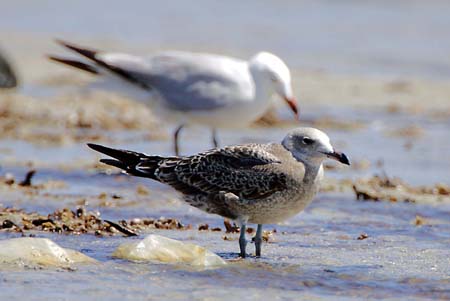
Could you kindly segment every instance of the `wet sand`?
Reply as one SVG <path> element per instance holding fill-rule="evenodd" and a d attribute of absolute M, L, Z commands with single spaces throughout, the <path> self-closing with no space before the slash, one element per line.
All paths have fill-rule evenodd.
<path fill-rule="evenodd" d="M 85 19 L 94 31 L 70 27 L 63 7 L 49 0 L 52 10 L 18 2 L 5 8 L 8 16 L 0 20 L 2 46 L 17 68 L 22 85 L 19 89 L 0 93 L 0 239 L 24 236 L 48 237 L 63 247 L 74 249 L 99 261 L 96 265 L 75 266 L 71 269 L 34 267 L 0 267 L 3 298 L 25 296 L 34 300 L 63 299 L 77 300 L 110 299 L 249 299 L 263 298 L 333 300 L 385 299 L 396 300 L 450 300 L 450 219 L 449 181 L 450 73 L 446 40 L 438 42 L 448 29 L 444 2 L 434 1 L 434 11 L 419 3 L 396 2 L 390 5 L 313 3 L 306 0 L 293 5 L 291 13 L 280 14 L 284 21 L 273 25 L 263 20 L 246 18 L 247 5 L 222 27 L 217 22 L 205 29 L 206 16 L 180 36 L 175 27 L 160 28 L 165 16 L 176 9 L 155 8 L 156 27 L 150 30 L 150 38 L 143 42 L 139 18 L 134 18 L 129 27 L 120 26 L 127 17 L 111 12 L 118 20 L 113 30 L 104 27 L 111 15 Z M 301 125 L 315 126 L 326 131 L 339 149 L 350 156 L 352 167 L 346 168 L 326 162 L 326 180 L 317 198 L 304 212 L 282 224 L 266 226 L 268 242 L 263 243 L 263 257 L 236 261 L 239 233 L 228 233 L 222 218 L 206 214 L 181 202 L 178 195 L 167 187 L 142 179 L 129 177 L 98 163 L 99 156 L 84 146 L 88 141 L 158 154 L 171 154 L 170 134 L 174 125 L 163 123 L 154 116 L 149 108 L 118 95 L 87 90 L 93 78 L 48 62 L 44 54 L 64 52 L 50 39 L 60 37 L 110 50 L 123 50 L 143 54 L 163 49 L 185 49 L 226 53 L 245 58 L 268 44 L 292 66 L 294 87 L 302 109 Z M 149 232 L 206 247 L 230 263 L 225 268 L 201 270 L 189 266 L 131 262 L 112 258 L 111 254 L 120 243 L 141 239 Z M 279 141 L 288 129 L 298 125 L 281 102 L 274 113 L 243 131 L 220 130 L 221 145 L 241 143 Z M 188 154 L 210 148 L 208 130 L 194 127 L 183 132 L 182 152 Z M 31 17 L 22 23 L 15 21 L 14 16 L 28 15 L 24 7 L 45 16 L 59 10 L 64 18 L 46 22 Z M 313 9 L 329 12 L 330 16 L 343 16 L 349 11 L 359 18 L 336 22 L 315 13 Z M 37 170 L 29 185 L 22 185 L 28 170 Z M 71 7 L 74 15 L 85 8 L 81 0 Z M 249 30 L 236 36 L 225 28 L 242 28 Z M 382 15 L 388 32 L 374 25 Z M 359 26 L 374 38 L 367 40 L 356 30 Z M 299 28 L 283 37 L 276 36 L 289 28 Z M 205 30 L 204 36 L 196 37 L 200 27 Z M 203 3 L 199 14 L 211 7 Z M 265 12 L 267 8 L 256 5 L 259 12 Z M 214 34 L 217 29 L 222 33 L 219 40 Z M 265 30 L 258 33 L 256 24 Z M 139 235 L 132 237 L 126 230 Z"/>
<path fill-rule="evenodd" d="M 316 126 L 328 132 L 339 148 L 350 155 L 353 164 L 349 169 L 327 162 L 327 182 L 313 204 L 303 213 L 285 223 L 266 227 L 270 231 L 270 239 L 263 247 L 263 257 L 236 262 L 238 233 L 227 233 L 221 217 L 207 215 L 181 202 L 176 193 L 165 187 L 145 180 L 120 175 L 98 163 L 98 156 L 87 149 L 84 143 L 93 142 L 169 155 L 172 151 L 169 135 L 171 128 L 154 117 L 148 108 L 117 95 L 84 91 L 82 87 L 90 78 L 72 78 L 69 71 L 61 71 L 64 77 L 37 81 L 34 88 L 42 93 L 21 90 L 5 94 L 0 105 L 2 134 L 0 143 L 3 183 L 1 187 L 3 208 L 13 207 L 24 211 L 19 214 L 1 213 L 1 239 L 23 236 L 48 237 L 63 247 L 79 251 L 99 261 L 99 265 L 75 266 L 69 270 L 30 267 L 4 268 L 0 273 L 3 282 L 10 284 L 1 292 L 6 298 L 21 294 L 24 284 L 34 292 L 33 299 L 64 298 L 73 299 L 82 292 L 85 300 L 93 298 L 111 298 L 111 287 L 115 288 L 114 296 L 123 299 L 153 297 L 180 299 L 205 298 L 257 298 L 263 295 L 291 299 L 301 298 L 323 300 L 331 298 L 351 299 L 444 299 L 449 297 L 448 261 L 450 238 L 448 179 L 450 145 L 445 143 L 449 125 L 445 102 L 437 101 L 443 109 L 425 108 L 413 101 L 416 91 L 409 84 L 358 80 L 336 80 L 337 76 L 315 74 L 316 79 L 302 75 L 304 92 L 302 124 Z M 201 271 L 187 266 L 128 262 L 110 257 L 119 244 L 135 239 L 104 221 L 110 221 L 140 236 L 152 233 L 204 246 L 231 263 L 227 268 Z M 288 111 L 280 105 L 277 113 L 239 133 L 228 130 L 220 131 L 221 144 L 278 141 L 288 129 L 295 126 Z M 206 129 L 192 128 L 183 133 L 182 152 L 193 153 L 210 147 Z M 59 216 L 76 214 L 80 210 L 93 225 L 74 218 L 74 223 L 62 223 Z M 386 99 L 374 105 L 363 104 L 353 109 L 351 105 L 359 94 L 366 99 Z M 18 185 L 31 168 L 37 171 L 30 188 Z M 344 87 L 333 107 L 324 104 L 338 85 Z M 388 182 L 368 180 L 375 175 L 391 178 Z M 407 104 L 386 101 L 400 95 Z M 48 285 L 43 282 L 47 278 L 57 279 L 56 284 Z M 395 176 L 410 184 L 391 180 Z"/>
<path fill-rule="evenodd" d="M 232 287 L 232 296 L 252 299 L 262 295 L 279 296 L 286 298 L 315 298 L 319 300 L 332 298 L 387 298 L 430 299 L 447 298 L 449 286 L 448 278 L 449 262 L 441 259 L 449 257 L 448 249 L 450 224 L 448 220 L 450 202 L 424 203 L 357 201 L 353 193 L 321 193 L 305 212 L 283 224 L 267 226 L 267 230 L 276 229 L 268 243 L 263 244 L 264 253 L 262 259 L 251 258 L 236 262 L 238 233 L 227 233 L 221 218 L 205 214 L 177 200 L 176 195 L 161 185 L 122 175 L 116 176 L 92 172 L 74 173 L 48 172 L 42 171 L 37 173 L 33 181 L 37 187 L 17 187 L 3 183 L 2 194 L 7 201 L 3 205 L 25 208 L 27 212 L 38 211 L 38 215 L 25 215 L 38 221 L 44 218 L 55 219 L 55 215 L 48 215 L 51 208 L 57 209 L 68 208 L 70 214 L 89 217 L 91 213 L 97 218 L 114 221 L 127 220 L 127 227 L 137 232 L 141 238 L 148 232 L 204 246 L 230 262 L 227 268 L 200 271 L 187 266 L 128 262 L 111 258 L 112 251 L 121 243 L 135 239 L 119 231 L 102 231 L 103 235 L 93 232 L 62 231 L 58 234 L 52 225 L 34 222 L 36 228 L 24 230 L 22 234 L 49 238 L 64 247 L 77 250 L 99 261 L 98 265 L 74 266 L 71 273 L 60 269 L 10 268 L 0 273 L 4 283 L 10 283 L 3 289 L 2 296 L 11 297 L 19 292 L 24 283 L 34 292 L 33 299 L 46 299 L 50 295 L 56 298 L 71 298 L 82 293 L 86 299 L 110 296 L 110 287 L 115 287 L 114 297 L 127 299 L 147 296 L 179 299 L 205 297 L 229 298 Z M 162 216 L 179 221 L 184 227 L 140 227 L 131 221 L 157 219 Z M 0 229 L 2 239 L 22 236 L 14 228 Z M 64 185 L 51 184 L 46 178 L 59 178 Z M 41 282 L 49 277 L 57 280 L 57 286 Z M 19 222 L 10 211 L 8 217 L 20 226 Z M 209 225 L 209 230 L 199 230 L 201 225 Z M 17 170 L 15 175 L 25 175 Z"/>
<path fill-rule="evenodd" d="M 98 157 L 83 145 L 95 137 L 95 141 L 140 150 L 148 149 L 156 153 L 171 153 L 170 140 L 153 139 L 148 134 L 148 124 L 137 122 L 135 127 L 118 122 L 117 127 L 109 128 L 108 122 L 85 126 L 98 118 L 86 119 L 83 123 L 63 124 L 53 129 L 56 134 L 70 137 L 69 133 L 78 133 L 78 138 L 48 143 L 13 135 L 0 141 L 3 177 L 1 186 L 2 206 L 22 209 L 29 222 L 24 224 L 20 216 L 0 214 L 4 226 L 6 218 L 21 228 L 22 232 L 7 224 L 0 232 L 3 239 L 28 235 L 47 237 L 66 248 L 73 248 L 101 262 L 97 266 L 75 266 L 70 273 L 64 269 L 8 268 L 0 272 L 3 281 L 10 284 L 3 292 L 3 296 L 13 296 L 20 292 L 25 281 L 37 301 L 51 296 L 70 299 L 83 292 L 85 299 L 110 297 L 110 287 L 116 287 L 114 296 L 123 299 L 149 296 L 179 299 L 212 297 L 221 298 L 257 298 L 261 295 L 287 298 L 344 299 L 370 298 L 446 299 L 449 292 L 448 274 L 450 263 L 441 259 L 449 257 L 450 227 L 448 216 L 450 205 L 448 191 L 434 185 L 439 181 L 445 183 L 450 161 L 432 155 L 439 149 L 448 149 L 438 143 L 446 134 L 447 127 L 425 115 L 381 110 L 361 110 L 349 115 L 347 110 L 335 110 L 332 115 L 324 109 L 306 115 L 304 123 L 324 126 L 339 147 L 351 155 L 353 165 L 347 169 L 327 162 L 327 181 L 314 202 L 301 214 L 283 224 L 265 227 L 272 232 L 269 242 L 263 245 L 263 258 L 236 262 L 238 233 L 227 233 L 221 217 L 208 215 L 181 202 L 176 193 L 164 186 L 146 180 L 121 175 L 97 162 Z M 121 243 L 136 239 L 114 229 L 105 221 L 90 229 L 85 222 L 82 229 L 76 227 L 78 219 L 66 229 L 58 216 L 65 212 L 72 217 L 81 211 L 87 219 L 112 221 L 142 236 L 152 233 L 204 246 L 230 262 L 229 267 L 200 271 L 187 266 L 128 262 L 111 258 L 112 251 Z M 287 111 L 281 111 L 282 123 L 268 127 L 257 125 L 238 134 L 232 131 L 221 131 L 222 143 L 264 142 L 279 139 L 291 125 Z M 186 132 L 182 151 L 189 153 L 209 147 L 206 130 L 195 128 Z M 49 124 L 41 121 L 41 116 L 34 120 L 28 115 L 25 122 L 16 120 L 13 133 L 28 123 L 45 134 Z M 422 130 L 421 134 L 395 135 L 386 128 L 403 129 L 409 126 L 412 115 Z M 363 179 L 376 174 L 402 177 L 412 188 L 394 179 L 371 182 Z M 36 169 L 31 187 L 20 185 L 30 168 Z M 416 193 L 414 201 L 403 195 L 406 188 Z M 57 279 L 57 287 L 44 284 L 42 279 Z M 356 192 L 363 192 L 372 197 L 358 199 Z M 432 165 L 433 174 L 423 173 L 427 165 Z M 144 221 L 156 221 L 162 226 L 145 225 Z M 110 114 L 97 108 L 97 114 Z M 2 118 L 15 120 L 12 114 Z M 40 111 L 32 109 L 32 116 Z M 359 184 L 357 191 L 351 187 Z M 349 120 L 343 124 L 343 116 Z M 112 117 L 99 119 L 108 121 Z M 163 133 L 168 130 L 160 126 Z"/>

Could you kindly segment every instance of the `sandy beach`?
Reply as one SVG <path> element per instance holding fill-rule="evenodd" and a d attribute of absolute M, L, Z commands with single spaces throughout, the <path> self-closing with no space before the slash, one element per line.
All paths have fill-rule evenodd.
<path fill-rule="evenodd" d="M 81 1 L 74 3 L 16 1 L 5 5 L 0 14 L 0 48 L 17 72 L 20 84 L 17 89 L 0 90 L 0 240 L 23 237 L 48 238 L 63 248 L 72 249 L 93 259 L 96 263 L 50 267 L 28 263 L 0 265 L 0 279 L 3 297 L 31 296 L 32 300 L 156 299 L 193 300 L 257 299 L 263 296 L 283 300 L 446 300 L 450 299 L 449 262 L 450 230 L 450 143 L 448 137 L 450 126 L 450 73 L 448 4 L 443 1 L 401 1 L 373 3 L 310 1 L 280 3 L 272 1 L 242 3 L 241 9 L 236 13 L 237 0 L 229 4 L 199 2 L 194 6 L 184 3 L 161 5 L 155 2 L 137 1 L 134 9 L 115 3 Z M 240 131 L 219 130 L 221 145 L 280 141 L 288 130 L 299 125 L 317 127 L 327 132 L 336 146 L 350 157 L 352 165 L 346 168 L 328 161 L 325 166 L 326 180 L 314 202 L 302 213 L 283 223 L 266 227 L 263 257 L 236 261 L 238 229 L 220 217 L 206 214 L 182 202 L 179 195 L 169 188 L 145 179 L 129 177 L 97 161 L 100 157 L 85 146 L 90 142 L 164 155 L 172 155 L 170 135 L 176 125 L 162 121 L 146 106 L 121 95 L 88 89 L 96 78 L 50 62 L 46 55 L 66 53 L 54 42 L 53 38 L 61 38 L 94 48 L 145 55 L 168 49 L 221 53 L 246 59 L 259 50 L 269 50 L 281 56 L 291 68 L 294 92 L 299 101 L 301 116 L 298 123 L 280 100 L 263 119 Z M 147 234 L 154 234 L 201 246 L 216 254 L 228 264 L 220 268 L 202 269 L 185 264 L 131 261 L 111 256 L 119 245 L 143 239 Z M 190 154 L 211 148 L 207 128 L 193 127 L 183 132 L 183 153 Z M 223 11 L 221 18 L 212 17 L 211 11 Z M 100 13 L 106 4 L 109 13 Z"/>

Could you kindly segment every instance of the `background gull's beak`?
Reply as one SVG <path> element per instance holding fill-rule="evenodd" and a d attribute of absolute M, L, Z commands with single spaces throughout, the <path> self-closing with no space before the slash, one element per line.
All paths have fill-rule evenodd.
<path fill-rule="evenodd" d="M 297 120 L 299 120 L 299 111 L 297 106 L 297 102 L 295 98 L 291 97 L 293 98 L 284 97 L 284 99 L 290 108 L 294 113 L 295 115 Z"/>

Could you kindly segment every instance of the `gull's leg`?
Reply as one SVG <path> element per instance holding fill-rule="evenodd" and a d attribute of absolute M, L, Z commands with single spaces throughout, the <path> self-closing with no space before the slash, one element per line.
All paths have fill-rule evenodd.
<path fill-rule="evenodd" d="M 256 234 L 254 238 L 253 239 L 255 243 L 255 247 L 256 251 L 255 253 L 256 257 L 260 257 L 261 256 L 261 252 L 262 236 L 262 224 L 258 224 Z"/>
<path fill-rule="evenodd" d="M 217 137 L 217 131 L 214 127 L 212 130 L 212 142 L 214 147 L 217 148 L 219 145 Z"/>
<path fill-rule="evenodd" d="M 240 244 L 240 257 L 245 258 L 246 256 L 246 244 L 247 244 L 245 236 L 246 232 L 246 224 L 244 223 L 242 223 L 240 229 L 239 246 Z"/>
<path fill-rule="evenodd" d="M 179 148 L 178 139 L 180 132 L 184 126 L 184 124 L 183 124 L 176 128 L 176 129 L 174 133 L 174 147 L 175 155 L 178 156 L 179 154 Z"/>

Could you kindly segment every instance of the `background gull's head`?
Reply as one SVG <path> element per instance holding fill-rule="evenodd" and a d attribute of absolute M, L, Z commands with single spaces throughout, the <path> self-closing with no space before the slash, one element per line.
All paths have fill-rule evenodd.
<path fill-rule="evenodd" d="M 281 97 L 286 102 L 298 119 L 299 116 L 299 111 L 297 106 L 297 102 L 294 96 L 291 81 L 291 75 L 288 67 L 280 58 L 275 55 L 268 52 L 258 52 L 250 61 L 250 65 L 252 70 L 256 71 L 262 80 L 262 84 L 270 86 L 271 90 Z"/>

